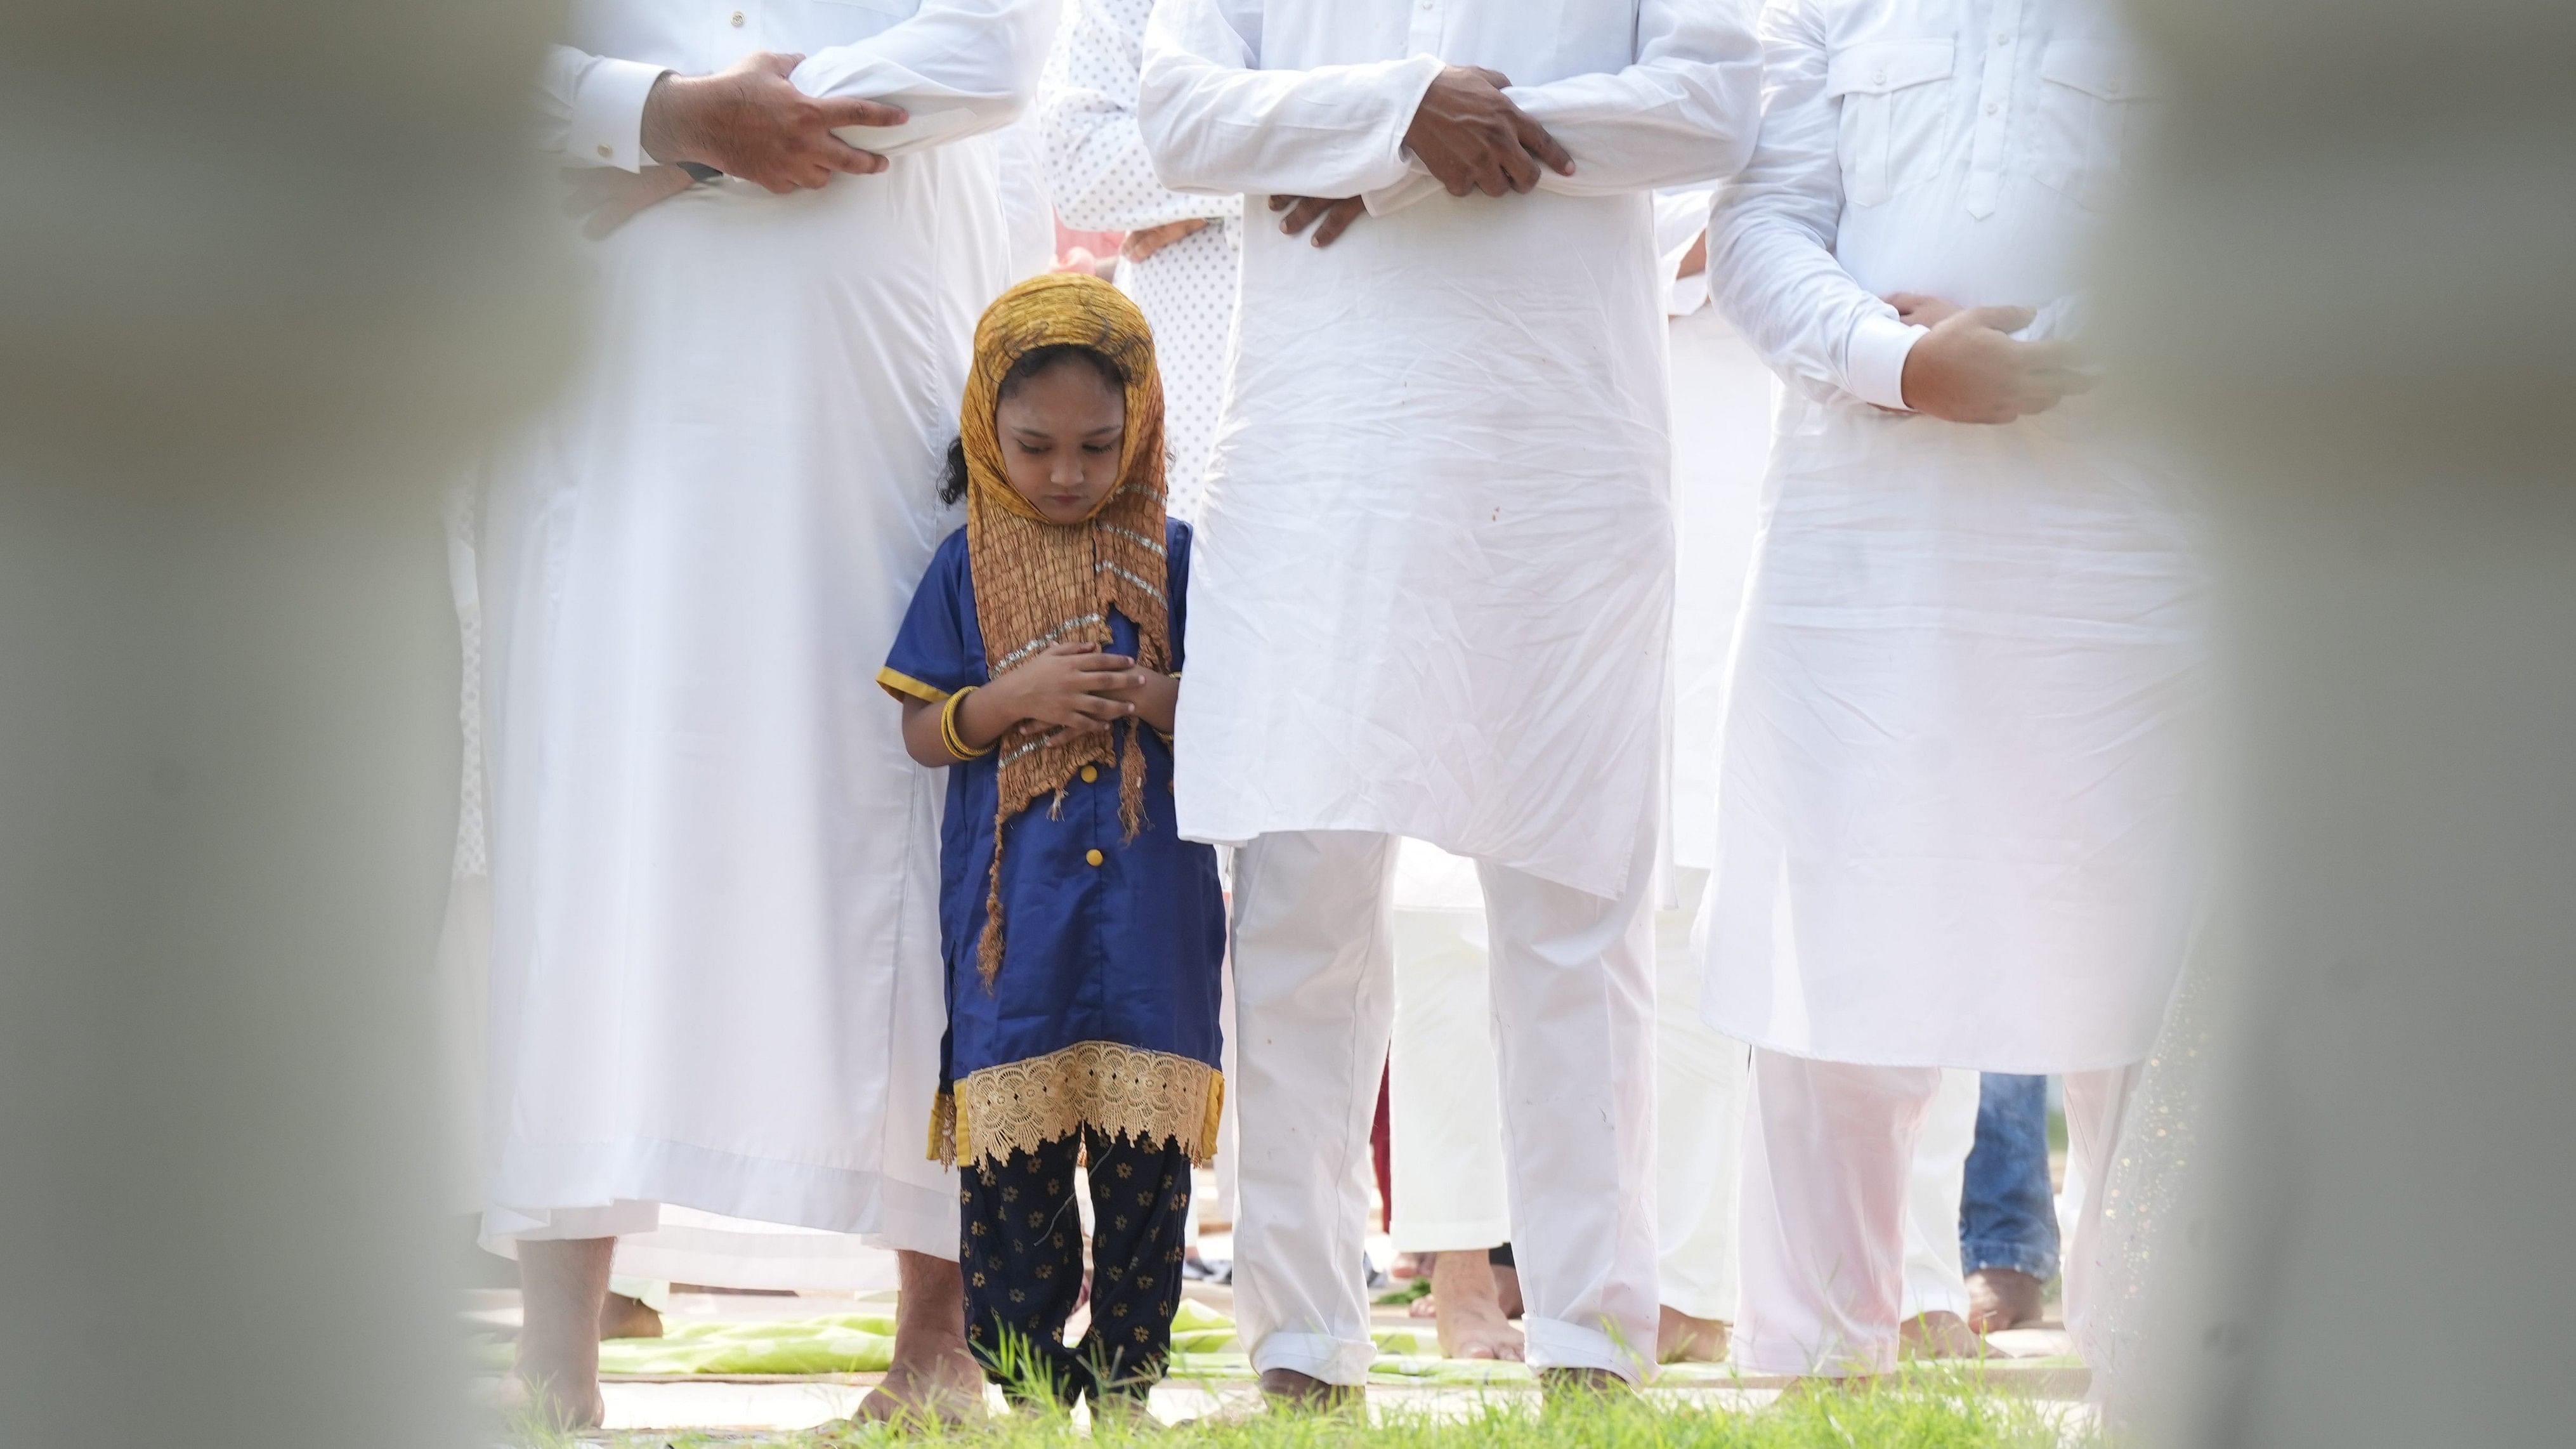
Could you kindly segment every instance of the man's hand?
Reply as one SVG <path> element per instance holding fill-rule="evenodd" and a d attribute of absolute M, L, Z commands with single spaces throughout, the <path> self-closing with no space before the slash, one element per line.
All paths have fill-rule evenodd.
<path fill-rule="evenodd" d="M 1906 356 L 1901 383 L 1904 400 L 1915 411 L 1959 423 L 2006 423 L 2051 409 L 2067 395 L 2088 390 L 2092 379 L 2076 369 L 2078 358 L 2069 344 L 2058 342 L 2023 342 L 2006 335 L 2028 325 L 2035 315 L 2031 308 L 1990 306 L 1954 311 L 1917 341 Z"/>
<path fill-rule="evenodd" d="M 1503 75 L 1483 68 L 1450 66 L 1440 72 L 1424 95 L 1405 134 L 1404 143 L 1453 197 L 1480 190 L 1491 197 L 1532 190 L 1539 180 L 1541 163 L 1567 176 L 1574 172 L 1573 160 L 1548 132 L 1500 93 L 1511 83 Z"/>
<path fill-rule="evenodd" d="M 581 168 L 566 171 L 565 215 L 583 218 L 583 234 L 593 240 L 602 239 L 646 208 L 688 189 L 694 180 L 677 165 L 652 165 L 632 174 L 615 168 Z"/>
<path fill-rule="evenodd" d="M 1204 229 L 1209 223 L 1207 218 L 1186 218 L 1129 232 L 1121 245 L 1121 255 L 1131 262 L 1143 262 L 1170 245 Z"/>
<path fill-rule="evenodd" d="M 804 57 L 763 51 L 746 57 L 724 73 L 701 77 L 663 76 L 649 93 L 643 115 L 642 138 L 645 151 L 662 163 L 696 162 L 758 184 L 775 193 L 823 187 L 836 173 L 867 174 L 885 169 L 884 156 L 852 147 L 830 133 L 838 126 L 894 126 L 908 118 L 900 107 L 857 99 L 822 100 L 807 96 L 786 79 Z"/>
<path fill-rule="evenodd" d="M 1311 244 L 1319 248 L 1328 246 L 1365 212 L 1365 202 L 1358 197 L 1336 199 L 1275 195 L 1269 199 L 1269 210 L 1287 212 L 1281 223 L 1282 232 L 1292 236 L 1300 234 L 1320 219 L 1322 225 L 1316 225 Z"/>
<path fill-rule="evenodd" d="M 1962 310 L 1956 304 L 1938 297 L 1907 292 L 1890 293 L 1882 299 L 1897 308 L 1900 321 L 1908 325 L 1935 326 Z"/>

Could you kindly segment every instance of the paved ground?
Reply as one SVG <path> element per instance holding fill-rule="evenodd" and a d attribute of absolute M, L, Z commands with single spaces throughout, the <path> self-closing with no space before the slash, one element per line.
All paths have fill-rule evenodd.
<path fill-rule="evenodd" d="M 809 1428 L 849 1416 L 877 1376 L 851 1374 L 765 1377 L 617 1378 L 604 1384 L 610 1431 L 721 1430 L 752 1434 Z M 2050 1327 L 1996 1335 L 1989 1341 L 1999 1356 L 1983 1368 L 1987 1381 L 2050 1400 L 2080 1400 L 2089 1380 L 2082 1368 L 2068 1366 L 2065 1334 Z M 772 1297 L 682 1293 L 673 1295 L 665 1316 L 668 1323 L 760 1321 L 844 1313 L 889 1311 L 892 1295 L 820 1295 Z M 1170 1381 L 1155 1390 L 1151 1409 L 1168 1423 L 1250 1406 L 1257 1401 L 1249 1381 Z M 1437 1385 L 1372 1383 L 1373 1404 L 1432 1412 L 1471 1412 L 1488 1395 L 1529 1393 L 1522 1385 Z M 1777 1379 L 1745 1378 L 1727 1382 L 1703 1366 L 1688 1386 L 1663 1386 L 1653 1392 L 1737 1409 L 1767 1403 L 1780 1386 Z M 463 1311 L 472 1328 L 495 1339 L 515 1334 L 519 1315 L 515 1291 L 487 1290 L 472 1294 Z M 1190 1296 L 1231 1314 L 1231 1291 L 1212 1285 L 1192 1284 Z M 1382 1324 L 1429 1329 L 1399 1307 L 1378 1310 Z"/>

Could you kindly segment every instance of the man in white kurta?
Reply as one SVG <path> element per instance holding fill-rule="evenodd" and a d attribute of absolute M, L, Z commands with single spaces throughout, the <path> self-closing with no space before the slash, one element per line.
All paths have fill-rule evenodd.
<path fill-rule="evenodd" d="M 1771 372 L 1710 302 L 1703 245 L 1712 192 L 1674 187 L 1655 196 L 1656 244 L 1665 278 L 1674 397 L 1672 487 L 1677 549 L 1666 863 L 1656 912 L 1659 1358 L 1724 1358 L 1739 1295 L 1738 1181 L 1750 1066 L 1748 1048 L 1707 1028 L 1701 1012 L 1701 963 L 1688 937 L 1715 856 L 1717 755 L 1726 684 L 1725 659 L 1755 541 L 1774 390 Z M 1391 1053 L 1394 1210 L 1389 1232 L 1398 1251 L 1442 1252 L 1435 1293 L 1443 1354 L 1517 1357 L 1521 1338 L 1502 1318 L 1481 1250 L 1511 1238 L 1481 895 L 1472 863 L 1409 840 L 1400 852 L 1395 891 L 1395 1020 Z M 1966 1301 L 1957 1230 L 1963 1164 L 1974 1138 L 1978 1075 L 1950 1071 L 1928 1112 L 1908 1179 L 1902 1315 L 1916 1352 L 1959 1349 Z"/>
<path fill-rule="evenodd" d="M 1944 1067 L 2065 1075 L 2075 1183 L 2093 1214 L 2130 1067 L 2150 1046 L 2192 923 L 2186 827 L 2199 577 L 2184 516 L 2150 453 L 2126 441 L 2067 350 L 2085 248 L 2149 122 L 2146 86 L 2097 0 L 1773 0 L 1764 13 L 1766 110 L 1756 158 L 1719 196 L 1709 247 L 1721 304 L 1786 379 L 1759 551 L 1738 637 L 1721 769 L 1718 856 L 1706 918 L 1710 1024 L 1756 1045 L 1738 1362 L 1755 1371 L 1828 1374 L 1885 1368 L 1894 1354 L 1907 1154 Z M 2070 1273 L 2068 1316 L 2083 1337 L 2086 1282 Z"/>
<path fill-rule="evenodd" d="M 1656 0 L 1565 0 L 1540 27 L 1513 0 L 1169 0 L 1147 27 L 1140 122 L 1158 175 L 1178 190 L 1245 193 L 1253 217 L 1274 198 L 1365 199 L 1366 212 L 1328 247 L 1268 225 L 1247 228 L 1238 342 L 1192 580 L 1192 665 L 1176 729 L 1181 828 L 1194 838 L 1233 843 L 1243 1196 L 1237 1238 L 1237 1308 L 1266 1386 L 1298 1395 L 1363 1382 L 1372 1350 L 1360 1277 L 1369 1125 L 1391 1017 L 1387 890 L 1400 835 L 1477 860 L 1488 908 L 1514 1223 L 1534 1366 L 1632 1377 L 1653 1339 L 1651 916 L 1660 710 L 1671 576 L 1661 312 L 1649 188 L 1730 173 L 1742 154 L 1756 80 L 1751 37 L 1729 6 Z M 1495 134 L 1487 194 L 1467 195 L 1469 142 Z M 1562 146 L 1571 174 L 1529 164 Z"/>
<path fill-rule="evenodd" d="M 1154 331 L 1158 372 L 1164 383 L 1167 448 L 1167 508 L 1171 516 L 1196 523 L 1204 495 L 1205 472 L 1221 408 L 1239 277 L 1244 219 L 1240 195 L 1180 193 L 1162 184 L 1153 171 L 1136 118 L 1143 35 L 1154 0 L 1068 0 L 1065 22 L 1043 76 L 1039 116 L 1057 208 L 1067 227 L 1129 233 L 1116 270 L 1116 284 L 1137 302 Z"/>
<path fill-rule="evenodd" d="M 886 0 L 868 5 L 577 3 L 541 74 L 539 142 L 565 166 L 637 171 L 684 161 L 729 173 L 670 194 L 583 248 L 591 299 L 584 368 L 491 479 L 480 551 L 492 903 L 486 1239 L 518 1252 L 530 1297 L 521 1364 L 574 1420 L 598 1413 L 590 1350 L 613 1239 L 623 1271 L 732 1284 L 821 1287 L 796 1264 L 836 1271 L 819 1231 L 872 1234 L 902 1252 L 912 1314 L 954 1288 L 955 1186 L 922 1154 L 942 1023 L 937 947 L 933 781 L 909 762 L 871 677 L 937 539 L 952 525 L 934 499 L 976 315 L 1009 276 L 997 173 L 982 132 L 1007 123 L 1033 95 L 1053 0 Z M 942 1332 L 928 1377 L 974 1379 L 957 1343 Z"/>

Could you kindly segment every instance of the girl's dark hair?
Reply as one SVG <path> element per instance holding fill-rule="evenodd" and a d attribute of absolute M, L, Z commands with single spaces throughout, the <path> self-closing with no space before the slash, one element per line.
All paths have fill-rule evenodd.
<path fill-rule="evenodd" d="M 996 391 L 996 403 L 1014 394 L 1023 385 L 1058 364 L 1077 361 L 1089 365 L 1112 390 L 1123 395 L 1128 379 L 1113 359 L 1098 349 L 1078 343 L 1055 343 L 1035 348 L 1021 355 L 1006 372 Z M 937 498 L 944 505 L 954 504 L 964 497 L 970 481 L 962 437 L 951 441 Z"/>

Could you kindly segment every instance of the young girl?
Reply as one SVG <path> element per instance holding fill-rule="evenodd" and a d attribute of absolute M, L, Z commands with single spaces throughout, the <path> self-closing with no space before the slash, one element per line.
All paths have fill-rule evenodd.
<path fill-rule="evenodd" d="M 917 761 L 951 771 L 942 834 L 941 920 L 950 1018 L 931 1151 L 963 1169 L 961 1256 L 970 1340 L 989 1375 L 1016 1391 L 1034 1370 L 1063 1401 L 1136 1409 L 1164 1369 L 1181 1280 L 1191 1167 L 1212 1154 L 1221 1100 L 1218 1011 L 1224 916 L 1213 850 L 1177 836 L 1169 739 L 1180 674 L 1190 529 L 1164 516 L 1162 397 L 1145 319 L 1117 289 L 1088 276 L 1046 275 L 1011 289 L 982 318 L 946 496 L 965 495 L 968 523 L 940 546 L 878 680 L 904 704 L 906 745 Z M 1074 1169 L 1085 1158 L 1094 1216 L 1092 1324 L 1079 1346 L 1061 1340 L 1083 1279 Z"/>

